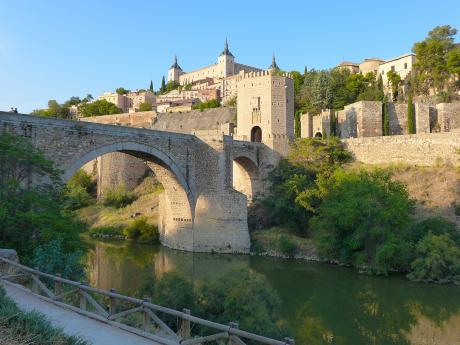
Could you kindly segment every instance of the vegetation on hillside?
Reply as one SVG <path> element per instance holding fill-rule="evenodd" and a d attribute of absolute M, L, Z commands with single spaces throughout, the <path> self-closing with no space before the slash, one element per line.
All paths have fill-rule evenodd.
<path fill-rule="evenodd" d="M 204 102 L 200 102 L 192 106 L 192 109 L 198 109 L 202 111 L 205 109 L 213 108 L 217 108 L 220 107 L 220 102 L 217 100 L 215 99 Z"/>
<path fill-rule="evenodd" d="M 109 115 L 122 113 L 123 111 L 114 104 L 104 99 L 100 99 L 90 103 L 84 103 L 80 104 L 79 109 L 80 115 L 84 117 L 96 116 L 105 115 Z"/>
<path fill-rule="evenodd" d="M 29 139 L 8 133 L 1 133 L 0 139 L 0 248 L 13 248 L 18 252 L 21 262 L 27 265 L 34 263 L 41 269 L 46 270 L 46 266 L 41 265 L 47 261 L 39 259 L 45 256 L 50 260 L 60 261 L 60 267 L 63 271 L 55 271 L 51 273 L 81 272 L 81 266 L 79 260 L 83 254 L 85 249 L 79 235 L 85 229 L 84 225 L 77 221 L 63 206 L 67 202 L 65 194 L 61 192 L 59 182 L 60 173 L 49 160 L 45 159 L 41 152 L 35 148 Z M 79 278 L 79 273 L 75 276 L 71 275 L 66 278 Z M 30 183 L 33 175 L 36 184 Z"/>
<path fill-rule="evenodd" d="M 397 271 L 408 273 L 408 278 L 419 281 L 448 282 L 460 284 L 460 263 L 458 252 L 454 248 L 460 244 L 456 225 L 440 218 L 429 218 L 421 222 L 414 217 L 415 203 L 410 197 L 405 185 L 392 179 L 392 171 L 388 169 L 376 169 L 369 171 L 360 168 L 348 169 L 346 163 L 350 162 L 350 155 L 335 138 L 325 141 L 317 139 L 302 139 L 295 142 L 289 155 L 270 175 L 271 195 L 257 202 L 255 206 L 266 210 L 261 215 L 272 215 L 263 226 L 281 226 L 302 237 L 312 238 L 319 255 L 324 259 L 356 267 L 360 271 L 381 274 Z M 279 249 L 285 256 L 294 256 L 299 246 L 292 238 L 280 236 L 278 240 Z"/>

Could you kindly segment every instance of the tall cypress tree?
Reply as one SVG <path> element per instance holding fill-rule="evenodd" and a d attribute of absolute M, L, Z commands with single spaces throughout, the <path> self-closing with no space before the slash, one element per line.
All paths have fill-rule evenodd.
<path fill-rule="evenodd" d="M 388 114 L 388 101 L 387 96 L 384 96 L 382 106 L 383 122 L 382 120 L 383 126 L 383 135 L 386 136 L 390 135 L 389 115 Z"/>
<path fill-rule="evenodd" d="M 163 93 L 166 91 L 166 85 L 165 78 L 163 75 L 161 83 L 160 91 Z"/>
<path fill-rule="evenodd" d="M 294 125 L 295 133 L 295 138 L 300 138 L 301 136 L 301 123 L 300 119 L 301 115 L 301 111 L 297 110 L 294 115 L 294 119 L 295 121 Z"/>
<path fill-rule="evenodd" d="M 151 79 L 149 89 L 153 94 L 154 90 L 153 85 L 153 81 Z"/>
<path fill-rule="evenodd" d="M 414 109 L 412 99 L 412 94 L 410 91 L 408 96 L 407 113 L 407 120 L 408 134 L 414 134 L 416 133 L 415 122 Z"/>

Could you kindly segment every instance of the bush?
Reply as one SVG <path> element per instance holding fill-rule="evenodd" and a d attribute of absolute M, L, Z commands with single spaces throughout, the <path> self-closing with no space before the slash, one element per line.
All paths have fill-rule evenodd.
<path fill-rule="evenodd" d="M 106 192 L 103 199 L 103 205 L 116 208 L 121 208 L 125 207 L 135 201 L 137 197 L 135 193 L 127 191 L 125 185 L 121 185 L 117 187 Z"/>
<path fill-rule="evenodd" d="M 99 227 L 95 227 L 90 230 L 90 235 L 93 237 L 106 237 L 104 236 L 111 237 L 115 237 L 124 236 L 123 233 L 122 229 L 120 227 L 108 226 L 103 226 Z"/>
<path fill-rule="evenodd" d="M 77 251 L 70 253 L 64 252 L 62 246 L 62 239 L 55 239 L 50 242 L 40 246 L 35 250 L 32 265 L 40 270 L 40 271 L 51 274 L 60 274 L 65 278 L 76 281 L 82 280 L 85 276 L 85 267 L 82 262 L 83 258 L 83 251 Z"/>
<path fill-rule="evenodd" d="M 206 102 L 201 102 L 193 105 L 192 108 L 193 109 L 203 110 L 205 109 L 212 108 L 216 108 L 220 107 L 220 104 L 218 100 L 214 99 Z"/>
<path fill-rule="evenodd" d="M 44 315 L 36 312 L 24 312 L 18 308 L 16 304 L 10 299 L 6 295 L 4 288 L 0 285 L 0 328 L 6 328 L 6 336 L 7 340 L 9 337 L 18 339 L 18 345 L 20 340 L 24 339 L 24 344 L 49 344 L 72 345 L 86 345 L 87 342 L 73 336 L 66 336 L 61 330 L 56 328 L 48 321 Z M 2 342 L 0 338 L 0 343 L 7 344 Z"/>
<path fill-rule="evenodd" d="M 63 206 L 66 210 L 76 210 L 81 208 L 86 207 L 95 203 L 95 199 L 89 195 L 86 189 L 80 186 L 78 186 L 71 189 L 67 189 L 65 192 L 65 198 Z"/>
<path fill-rule="evenodd" d="M 411 224 L 410 214 L 413 208 L 413 201 L 409 199 L 408 192 L 402 184 L 391 180 L 390 172 L 379 170 L 372 172 L 346 172 L 342 170 L 336 170 L 328 181 L 328 190 L 324 191 L 324 198 L 318 209 L 317 214 L 311 221 L 314 237 L 319 253 L 324 257 L 336 260 L 370 272 L 386 274 L 392 270 L 408 270 L 410 261 L 411 245 L 405 239 Z"/>
<path fill-rule="evenodd" d="M 149 224 L 146 217 L 140 217 L 135 220 L 127 227 L 123 230 L 123 234 L 129 239 L 136 241 L 140 243 L 159 243 L 159 234 L 158 227 L 155 225 Z"/>
<path fill-rule="evenodd" d="M 280 237 L 278 245 L 279 249 L 283 255 L 284 255 L 291 258 L 295 256 L 298 251 L 298 247 L 296 243 L 286 235 L 284 235 Z"/>
<path fill-rule="evenodd" d="M 414 260 L 411 265 L 413 271 L 407 275 L 409 279 L 416 281 L 443 283 L 454 283 L 460 285 L 460 246 L 453 240 L 449 234 L 442 234 L 438 235 L 434 234 L 430 231 L 416 246 L 416 253 L 417 259 Z"/>

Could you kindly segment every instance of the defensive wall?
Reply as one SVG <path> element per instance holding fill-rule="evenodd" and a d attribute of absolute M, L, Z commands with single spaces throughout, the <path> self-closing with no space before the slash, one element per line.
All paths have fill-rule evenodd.
<path fill-rule="evenodd" d="M 334 112 L 330 110 L 325 110 L 315 117 L 311 114 L 302 114 L 301 119 L 301 137 L 318 137 L 331 135 L 331 119 L 334 114 L 336 121 L 336 135 L 344 139 L 351 138 L 374 137 L 383 136 L 383 103 L 374 101 L 361 101 L 345 106 L 343 110 Z M 460 128 L 460 103 L 442 103 L 435 105 L 431 105 L 420 103 L 414 103 L 413 108 L 415 119 L 416 134 L 442 132 L 450 132 Z M 388 115 L 389 131 L 389 136 L 408 134 L 407 104 L 399 103 L 387 103 L 386 107 Z"/>
<path fill-rule="evenodd" d="M 377 137 L 351 138 L 342 140 L 351 152 L 356 160 L 368 164 L 377 164 L 400 163 L 424 166 L 434 166 L 440 164 L 447 164 L 455 166 L 460 165 L 460 154 L 457 152 L 460 148 L 460 132 L 453 132 L 449 133 L 426 133 L 410 135 L 383 136 Z"/>

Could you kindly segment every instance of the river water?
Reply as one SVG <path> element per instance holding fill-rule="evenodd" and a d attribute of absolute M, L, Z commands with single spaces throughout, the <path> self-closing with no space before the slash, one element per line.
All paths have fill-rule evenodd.
<path fill-rule="evenodd" d="M 460 287 L 414 283 L 407 280 L 402 276 L 380 277 L 360 275 L 351 269 L 325 264 L 256 256 L 189 253 L 171 250 L 161 246 L 136 245 L 125 242 L 111 242 L 90 241 L 91 247 L 88 258 L 90 284 L 104 289 L 114 288 L 120 292 L 129 294 L 139 289 L 146 277 L 154 275 L 159 278 L 165 272 L 176 270 L 197 281 L 218 276 L 233 268 L 241 268 L 258 272 L 266 277 L 282 301 L 282 315 L 295 335 L 296 344 L 385 345 L 389 344 L 426 345 L 460 345 Z"/>

